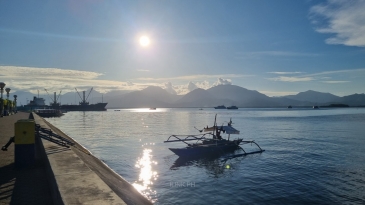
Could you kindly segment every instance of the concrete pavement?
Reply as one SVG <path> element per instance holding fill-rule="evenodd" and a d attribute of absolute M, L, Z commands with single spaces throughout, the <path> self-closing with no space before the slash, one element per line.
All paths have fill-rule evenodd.
<path fill-rule="evenodd" d="M 14 168 L 14 144 L 12 144 L 8 147 L 8 151 L 0 151 L 0 204 L 30 204 L 39 205 L 43 204 L 47 205 L 52 203 L 51 195 L 49 190 L 47 178 L 45 176 L 46 171 L 44 163 L 40 160 L 36 161 L 35 166 L 25 169 L 19 170 Z M 4 146 L 8 141 L 10 137 L 14 136 L 14 123 L 21 119 L 28 119 L 29 113 L 18 112 L 17 114 L 0 118 L 0 147 Z"/>
<path fill-rule="evenodd" d="M 49 128 L 55 133 L 76 143 L 69 148 L 63 147 L 43 139 L 36 138 L 36 164 L 32 167 L 20 170 L 14 168 L 14 144 L 10 145 L 7 151 L 0 151 L 0 204 L 35 204 L 39 205 L 46 204 L 145 204 L 153 204 L 144 197 L 130 184 L 101 161 L 91 154 L 88 150 L 58 129 L 47 122 L 42 118 L 34 114 L 34 120 L 44 128 Z M 29 113 L 18 112 L 17 114 L 0 118 L 0 147 L 4 146 L 8 141 L 10 137 L 14 136 L 14 123 L 21 119 L 28 119 Z"/>

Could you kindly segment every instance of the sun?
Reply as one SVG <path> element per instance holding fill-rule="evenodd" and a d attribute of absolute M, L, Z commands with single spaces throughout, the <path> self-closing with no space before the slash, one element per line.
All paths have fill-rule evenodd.
<path fill-rule="evenodd" d="M 141 36 L 139 40 L 139 42 L 142 47 L 146 47 L 149 46 L 150 42 L 150 41 L 149 37 L 145 36 Z"/>

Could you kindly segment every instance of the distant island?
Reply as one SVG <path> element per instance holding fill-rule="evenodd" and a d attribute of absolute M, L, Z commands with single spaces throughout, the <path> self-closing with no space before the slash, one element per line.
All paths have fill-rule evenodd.
<path fill-rule="evenodd" d="M 351 107 L 349 105 L 345 104 L 329 104 L 331 105 L 326 105 L 320 107 Z"/>

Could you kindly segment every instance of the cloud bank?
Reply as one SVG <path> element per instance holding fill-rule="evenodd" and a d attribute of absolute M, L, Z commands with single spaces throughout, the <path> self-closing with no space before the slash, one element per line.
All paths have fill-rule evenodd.
<path fill-rule="evenodd" d="M 241 78 L 245 75 L 226 74 L 217 78 L 217 75 L 180 76 L 169 78 L 149 79 L 151 78 L 141 80 L 133 79 L 127 81 L 105 80 L 99 78 L 105 74 L 96 72 L 50 68 L 19 67 L 15 66 L 0 66 L 0 81 L 5 82 L 7 87 L 11 88 L 12 92 L 21 90 L 25 91 L 29 91 L 35 94 L 38 90 L 42 90 L 46 89 L 52 92 L 62 90 L 63 93 L 74 91 L 74 88 L 87 90 L 92 87 L 96 90 L 103 93 L 109 92 L 113 90 L 125 90 L 130 91 L 143 89 L 149 86 L 158 86 L 166 89 L 169 93 L 181 95 L 189 92 L 197 88 L 208 89 L 214 86 L 224 84 L 232 84 L 231 80 L 223 77 Z M 167 79 L 174 79 L 182 84 L 177 85 L 173 85 L 172 81 L 167 81 Z M 189 81 L 189 79 L 196 79 L 193 81 Z M 215 82 L 213 80 L 215 79 L 219 79 Z M 210 83 L 207 79 L 211 80 Z"/>
<path fill-rule="evenodd" d="M 231 85 L 232 84 L 231 79 L 228 79 L 218 78 L 217 82 L 214 83 L 214 86 L 221 85 Z"/>
<path fill-rule="evenodd" d="M 341 44 L 351 46 L 365 47 L 365 0 L 358 0 L 354 1 L 346 0 L 329 0 L 325 3 L 314 6 L 310 9 L 310 18 L 312 22 L 316 27 L 316 31 L 320 33 L 326 33 L 335 35 L 325 40 L 327 44 Z"/>
<path fill-rule="evenodd" d="M 293 77 L 281 76 L 277 76 L 279 77 L 270 78 L 268 79 L 275 81 L 293 82 L 297 82 L 310 81 L 315 80 L 311 77 Z"/>
<path fill-rule="evenodd" d="M 87 71 L 72 70 L 53 68 L 15 67 L 17 66 L 0 66 L 0 72 L 1 74 L 0 79 L 7 84 L 6 87 L 10 87 L 13 91 L 20 90 L 24 90 L 37 93 L 37 90 L 42 90 L 46 89 L 52 91 L 62 90 L 65 92 L 74 90 L 74 88 L 87 89 L 94 86 L 94 89 L 106 92 L 112 90 L 136 90 L 144 88 L 143 84 L 134 84 L 130 82 L 126 82 L 109 80 L 105 80 L 97 79 L 104 74 L 100 73 Z"/>
<path fill-rule="evenodd" d="M 297 82 L 316 81 L 324 83 L 334 84 L 343 83 L 347 83 L 352 82 L 348 79 L 361 78 L 365 75 L 365 68 L 359 69 L 338 70 L 332 71 L 327 71 L 315 73 L 302 74 L 305 72 L 269 72 L 270 74 L 274 74 L 278 75 L 277 77 L 267 78 L 268 79 L 273 81 L 292 82 Z M 285 76 L 285 74 L 289 74 L 292 76 Z"/>
<path fill-rule="evenodd" d="M 169 83 L 165 83 L 165 90 L 171 94 L 172 94 L 176 95 L 177 93 L 174 88 L 171 82 L 167 82 Z"/>

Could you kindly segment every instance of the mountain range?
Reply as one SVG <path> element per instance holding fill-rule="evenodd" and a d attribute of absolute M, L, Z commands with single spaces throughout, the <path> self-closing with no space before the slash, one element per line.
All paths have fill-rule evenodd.
<path fill-rule="evenodd" d="M 346 104 L 350 106 L 365 106 L 365 94 L 355 94 L 341 97 L 328 93 L 319 92 L 310 90 L 293 95 L 277 97 L 270 97 L 254 90 L 250 90 L 234 85 L 219 85 L 206 90 L 198 88 L 184 95 L 174 95 L 165 90 L 160 87 L 155 86 L 151 86 L 139 91 L 115 91 L 103 94 L 93 91 L 88 100 L 91 104 L 103 101 L 108 103 L 107 108 L 125 108 L 158 107 L 214 107 L 220 105 L 230 106 L 234 105 L 238 107 L 275 107 L 300 106 L 312 106 L 314 105 L 321 106 L 333 104 Z M 60 96 L 59 100 L 63 104 L 77 104 L 81 100 L 77 93 L 71 92 Z M 18 105 L 25 104 L 25 97 L 29 101 L 35 96 L 29 92 L 19 91 L 14 93 L 18 95 Z M 53 96 L 39 95 L 49 102 Z"/>

